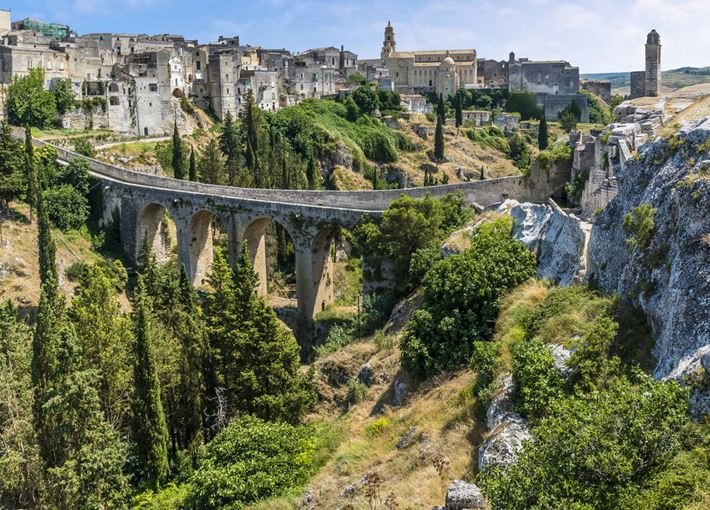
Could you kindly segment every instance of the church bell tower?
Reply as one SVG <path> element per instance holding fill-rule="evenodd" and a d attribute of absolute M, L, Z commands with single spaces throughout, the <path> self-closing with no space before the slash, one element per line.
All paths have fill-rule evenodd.
<path fill-rule="evenodd" d="M 386 62 L 391 54 L 396 51 L 396 43 L 394 30 L 389 20 L 385 29 L 384 40 L 381 55 L 382 63 Z"/>

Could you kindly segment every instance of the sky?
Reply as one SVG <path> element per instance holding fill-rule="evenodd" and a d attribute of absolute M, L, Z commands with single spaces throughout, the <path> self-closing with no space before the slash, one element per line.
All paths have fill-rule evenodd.
<path fill-rule="evenodd" d="M 382 44 L 384 28 L 388 20 L 394 25 L 398 50 L 475 48 L 481 58 L 504 60 L 512 50 L 519 57 L 544 60 L 561 59 L 580 67 L 582 73 L 620 72 L 643 69 L 645 35 L 654 27 L 661 35 L 663 69 L 710 66 L 710 39 L 706 32 L 710 22 L 710 0 L 402 0 L 235 0 L 121 0 L 110 2 L 99 0 L 0 0 L 0 8 L 11 9 L 14 21 L 29 16 L 70 25 L 78 33 L 113 32 L 159 34 L 171 33 L 206 42 L 216 40 L 219 35 L 239 35 L 243 44 L 299 51 L 315 47 L 344 45 L 362 58 L 378 58 Z"/>

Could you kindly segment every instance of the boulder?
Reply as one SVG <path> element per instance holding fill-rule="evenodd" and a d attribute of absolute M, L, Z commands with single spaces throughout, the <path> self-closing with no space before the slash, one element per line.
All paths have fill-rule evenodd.
<path fill-rule="evenodd" d="M 513 412 L 514 408 L 511 397 L 513 386 L 512 376 L 508 375 L 501 380 L 499 384 L 499 389 L 492 398 L 487 410 L 486 417 L 488 430 L 493 430 L 506 420 L 509 414 Z"/>
<path fill-rule="evenodd" d="M 393 385 L 393 392 L 391 402 L 392 406 L 398 406 L 402 404 L 406 398 L 409 391 L 409 386 L 403 381 L 396 379 Z"/>
<path fill-rule="evenodd" d="M 485 508 L 485 499 L 480 489 L 476 485 L 465 482 L 461 480 L 455 480 L 448 487 L 445 501 L 447 510 L 469 510 Z"/>
<path fill-rule="evenodd" d="M 526 420 L 516 413 L 507 413 L 501 424 L 494 430 L 492 434 L 483 444 L 479 449 L 478 466 L 479 471 L 489 466 L 498 466 L 503 467 L 517 462 L 518 454 L 522 448 L 524 442 L 532 439 Z"/>
<path fill-rule="evenodd" d="M 367 386 L 371 386 L 374 382 L 374 370 L 371 364 L 369 362 L 362 366 L 357 376 L 358 380 Z"/>
<path fill-rule="evenodd" d="M 413 445 L 417 440 L 417 428 L 414 426 L 410 426 L 404 434 L 399 440 L 396 444 L 396 448 L 400 450 L 406 449 Z"/>
<path fill-rule="evenodd" d="M 551 344 L 550 348 L 555 364 L 556 368 L 561 372 L 564 377 L 568 377 L 572 371 L 572 367 L 569 366 L 569 360 L 572 354 L 572 351 L 559 344 Z"/>

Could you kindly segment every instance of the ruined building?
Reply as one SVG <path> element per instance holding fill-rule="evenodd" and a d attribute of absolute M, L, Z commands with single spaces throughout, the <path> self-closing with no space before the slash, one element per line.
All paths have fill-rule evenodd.
<path fill-rule="evenodd" d="M 661 44 L 659 35 L 654 28 L 647 36 L 645 48 L 645 71 L 638 71 L 630 73 L 630 99 L 641 97 L 656 97 L 660 95 L 662 88 L 661 53 Z"/>

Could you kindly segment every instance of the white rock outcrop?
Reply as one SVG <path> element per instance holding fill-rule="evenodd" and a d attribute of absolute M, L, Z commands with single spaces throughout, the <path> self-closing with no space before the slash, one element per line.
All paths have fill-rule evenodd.
<path fill-rule="evenodd" d="M 482 509 L 486 507 L 485 499 L 478 486 L 459 480 L 455 480 L 448 486 L 446 497 L 446 510 L 469 510 Z"/>
<path fill-rule="evenodd" d="M 510 213 L 514 220 L 513 235 L 522 242 L 538 256 L 538 264 L 537 273 L 539 277 L 551 280 L 561 285 L 566 286 L 573 284 L 579 276 L 585 245 L 585 235 L 581 220 L 574 216 L 569 215 L 554 205 L 523 203 L 510 208 Z"/>
<path fill-rule="evenodd" d="M 603 291 L 618 294 L 644 310 L 656 341 L 654 352 L 657 362 L 654 376 L 661 378 L 675 378 L 681 380 L 697 374 L 703 358 L 710 347 L 710 224 L 710 179 L 704 177 L 704 161 L 709 158 L 710 118 L 682 129 L 673 144 L 663 138 L 640 148 L 638 159 L 629 161 L 617 178 L 619 185 L 618 195 L 595 220 L 589 247 L 590 272 Z M 640 247 L 628 245 L 629 232 L 624 227 L 624 218 L 642 204 L 648 204 L 655 210 L 653 231 L 648 245 Z M 710 399 L 703 396 L 709 390 L 699 388 L 691 401 L 696 416 L 710 412 Z M 705 387 L 710 387 L 706 377 Z"/>

